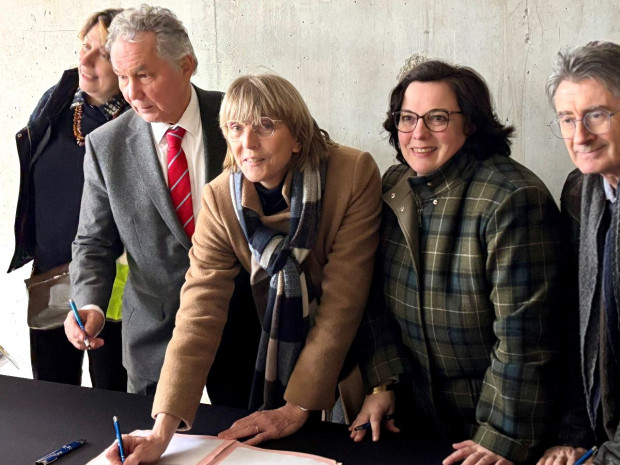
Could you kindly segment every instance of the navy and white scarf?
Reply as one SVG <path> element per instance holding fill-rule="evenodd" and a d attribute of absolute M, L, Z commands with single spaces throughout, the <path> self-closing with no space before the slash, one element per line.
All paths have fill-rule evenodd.
<path fill-rule="evenodd" d="M 262 324 L 262 332 L 259 345 L 250 400 L 250 409 L 273 409 L 284 405 L 284 393 L 300 352 L 303 348 L 310 323 L 309 316 L 314 314 L 313 307 L 317 306 L 310 279 L 302 270 L 300 265 L 308 255 L 314 244 L 319 227 L 322 194 L 325 182 L 326 163 L 321 163 L 319 169 L 308 169 L 293 172 L 290 193 L 290 218 L 288 235 L 263 225 L 257 212 L 242 206 L 243 174 L 239 171 L 231 173 L 229 184 L 236 215 L 255 259 L 270 277 L 270 283 L 266 309 Z"/>

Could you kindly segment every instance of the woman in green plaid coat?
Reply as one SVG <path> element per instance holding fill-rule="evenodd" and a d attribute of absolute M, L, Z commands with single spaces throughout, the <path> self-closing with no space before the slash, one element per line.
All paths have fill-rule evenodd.
<path fill-rule="evenodd" d="M 457 443 L 443 465 L 465 461 L 466 465 L 507 465 L 525 461 L 541 440 L 552 409 L 553 375 L 550 364 L 555 348 L 553 309 L 559 281 L 559 211 L 541 179 L 509 157 L 512 127 L 502 125 L 493 111 L 490 95 L 484 79 L 470 68 L 454 66 L 440 61 L 427 61 L 412 68 L 392 91 L 388 116 L 384 124 L 400 161 L 384 173 L 382 235 L 375 276 L 375 297 L 368 306 L 366 320 L 360 330 L 360 346 L 365 349 L 362 368 L 368 394 L 361 412 L 351 427 L 353 440 L 360 441 L 366 430 L 353 428 L 370 421 L 373 439 L 378 441 L 381 425 L 395 432 L 398 426 L 438 431 Z"/>

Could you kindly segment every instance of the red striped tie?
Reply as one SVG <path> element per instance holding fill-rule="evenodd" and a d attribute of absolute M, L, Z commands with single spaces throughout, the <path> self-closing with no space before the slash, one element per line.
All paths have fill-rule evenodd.
<path fill-rule="evenodd" d="M 186 156 L 181 146 L 182 140 L 186 130 L 181 127 L 167 130 L 166 135 L 168 146 L 168 185 L 172 201 L 178 217 L 187 235 L 191 238 L 195 230 L 189 171 Z"/>

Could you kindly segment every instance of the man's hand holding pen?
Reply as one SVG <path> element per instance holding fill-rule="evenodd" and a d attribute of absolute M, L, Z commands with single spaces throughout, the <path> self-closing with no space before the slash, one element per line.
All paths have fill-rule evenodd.
<path fill-rule="evenodd" d="M 396 427 L 393 417 L 395 406 L 395 398 L 394 391 L 382 389 L 375 389 L 372 394 L 367 395 L 361 410 L 354 422 L 349 428 L 351 432 L 350 436 L 355 442 L 359 442 L 363 440 L 366 434 L 366 429 L 372 429 L 372 441 L 378 441 L 380 436 L 381 428 L 383 426 L 389 431 L 396 432 L 400 432 L 400 429 Z"/>
<path fill-rule="evenodd" d="M 104 320 L 102 314 L 97 310 L 80 309 L 75 312 L 72 310 L 69 311 L 64 322 L 64 327 L 67 338 L 78 350 L 93 350 L 101 347 L 104 343 L 104 339 L 93 337 L 100 332 L 104 324 Z"/>

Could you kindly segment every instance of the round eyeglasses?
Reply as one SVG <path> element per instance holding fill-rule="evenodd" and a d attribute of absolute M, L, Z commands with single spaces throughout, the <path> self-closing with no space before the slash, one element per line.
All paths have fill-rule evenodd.
<path fill-rule="evenodd" d="M 230 140 L 236 141 L 242 137 L 246 126 L 250 126 L 255 134 L 260 138 L 267 138 L 273 135 L 276 129 L 276 123 L 280 123 L 282 120 L 274 120 L 268 117 L 261 117 L 253 122 L 243 122 L 232 120 L 226 122 L 222 127 L 225 131 L 226 137 Z"/>
<path fill-rule="evenodd" d="M 417 125 L 419 119 L 422 119 L 426 128 L 432 132 L 441 132 L 446 130 L 447 128 L 452 114 L 462 114 L 462 111 L 450 111 L 438 109 L 433 109 L 422 115 L 418 115 L 417 113 L 405 110 L 392 113 L 396 127 L 399 132 L 408 133 L 413 132 Z"/>
<path fill-rule="evenodd" d="M 572 116 L 566 115 L 559 116 L 551 121 L 547 125 L 556 137 L 562 139 L 573 139 L 575 134 L 576 126 L 576 122 L 581 122 L 589 132 L 596 135 L 605 133 L 610 129 L 611 121 L 611 117 L 620 112 L 620 109 L 614 112 L 610 112 L 598 109 L 590 111 L 584 114 L 581 119 L 576 119 Z"/>

